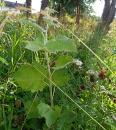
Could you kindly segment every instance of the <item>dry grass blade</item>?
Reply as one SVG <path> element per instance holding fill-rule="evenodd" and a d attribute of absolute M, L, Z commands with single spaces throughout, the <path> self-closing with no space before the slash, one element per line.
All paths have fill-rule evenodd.
<path fill-rule="evenodd" d="M 9 18 L 9 16 L 8 14 L 2 22 L 1 21 L 0 28 L 0 34 L 1 34 L 6 23 Z"/>

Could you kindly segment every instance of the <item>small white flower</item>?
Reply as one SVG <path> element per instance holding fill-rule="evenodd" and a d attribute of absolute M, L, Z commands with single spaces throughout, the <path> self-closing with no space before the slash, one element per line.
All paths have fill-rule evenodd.
<path fill-rule="evenodd" d="M 94 75 L 97 79 L 98 75 L 98 72 L 93 70 L 88 70 L 87 73 L 89 75 Z"/>
<path fill-rule="evenodd" d="M 77 66 L 81 67 L 83 64 L 83 62 L 78 59 L 73 59 L 73 64 L 74 62 Z"/>
<path fill-rule="evenodd" d="M 94 70 L 89 70 L 88 69 L 87 74 L 92 75 L 93 74 L 94 76 L 95 72 Z"/>
<path fill-rule="evenodd" d="M 100 86 L 100 90 L 102 91 L 106 91 L 105 87 L 104 86 Z"/>

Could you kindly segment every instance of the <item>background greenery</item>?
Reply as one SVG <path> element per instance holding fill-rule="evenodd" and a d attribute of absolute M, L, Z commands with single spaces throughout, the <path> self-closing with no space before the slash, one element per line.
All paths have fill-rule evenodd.
<path fill-rule="evenodd" d="M 18 15 L 5 13 L 0 13 L 0 105 L 0 129 L 3 130 L 103 130 L 116 130 L 116 96 L 116 90 L 115 86 L 116 80 L 116 47 L 115 43 L 116 41 L 115 34 L 116 36 L 115 21 L 112 23 L 110 31 L 100 39 L 99 35 L 101 32 L 94 33 L 97 23 L 99 19 L 94 17 L 85 17 L 81 18 L 79 26 L 75 24 L 75 20 L 67 14 L 61 19 L 59 21 L 51 14 L 51 10 L 47 10 L 46 14 L 43 18 L 42 22 L 38 25 L 35 21 L 37 16 L 33 16 L 28 19 L 22 14 Z M 97 50 L 94 54 L 91 50 Z M 91 39 L 91 44 L 87 44 Z M 97 44 L 97 39 L 100 44 Z M 83 46 L 83 43 L 88 46 Z M 65 27 L 62 23 L 65 23 Z M 91 47 L 88 50 L 87 47 Z"/>

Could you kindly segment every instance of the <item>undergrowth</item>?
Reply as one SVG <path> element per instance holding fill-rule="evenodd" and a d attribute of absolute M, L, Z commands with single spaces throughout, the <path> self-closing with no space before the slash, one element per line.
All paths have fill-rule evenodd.
<path fill-rule="evenodd" d="M 112 27 L 113 30 L 106 35 L 100 42 L 98 53 L 94 53 L 86 44 L 94 29 L 95 21 L 92 25 L 92 19 L 86 20 L 82 19 L 81 25 L 77 28 L 73 23 L 71 26 L 68 20 L 65 26 L 60 23 L 54 18 L 46 16 L 44 19 L 43 24 L 39 25 L 35 23 L 33 19 L 26 19 L 22 16 L 15 16 L 9 17 L 5 14 L 0 16 L 0 24 L 1 28 L 0 37 L 0 130 L 115 130 L 116 126 L 115 122 L 116 118 L 115 111 L 116 113 L 116 93 L 115 84 L 116 80 L 115 78 L 116 70 L 115 65 L 116 55 L 115 51 L 116 49 L 115 44 L 116 40 L 115 38 L 116 30 Z M 81 45 L 88 50 L 94 58 L 88 63 L 89 57 L 85 58 L 86 52 L 79 53 Z"/>

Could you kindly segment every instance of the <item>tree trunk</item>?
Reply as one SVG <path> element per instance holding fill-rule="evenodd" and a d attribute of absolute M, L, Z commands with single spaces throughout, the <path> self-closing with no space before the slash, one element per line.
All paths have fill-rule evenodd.
<path fill-rule="evenodd" d="M 48 6 L 49 0 L 42 0 L 41 5 L 41 10 L 43 10 Z"/>
<path fill-rule="evenodd" d="M 112 23 L 115 16 L 116 10 L 116 0 L 105 0 L 104 10 L 103 11 L 102 16 L 102 20 L 101 25 L 103 28 L 104 29 L 109 30 L 109 27 L 111 23 Z"/>
<path fill-rule="evenodd" d="M 61 15 L 61 3 L 59 3 L 58 6 L 57 12 L 58 11 L 57 15 L 58 19 Z"/>
<path fill-rule="evenodd" d="M 77 5 L 76 14 L 76 22 L 79 26 L 80 20 L 80 0 L 77 0 L 76 5 Z"/>
<path fill-rule="evenodd" d="M 109 29 L 111 22 L 112 24 L 114 17 L 115 19 L 116 7 L 116 0 L 105 0 L 105 3 L 103 13 L 101 18 L 101 22 L 99 22 L 94 31 L 87 42 L 86 45 L 94 51 L 94 53 L 98 54 L 99 52 L 99 48 L 101 44 L 101 42 L 104 37 L 108 32 L 110 28 Z M 86 67 L 90 67 L 91 66 L 94 61 L 95 63 L 95 57 L 87 48 L 82 45 L 79 48 L 79 55 L 83 62 L 85 63 Z"/>
<path fill-rule="evenodd" d="M 31 14 L 31 2 L 33 1 L 29 0 L 26 0 L 26 9 L 27 7 L 26 15 L 28 19 Z"/>
<path fill-rule="evenodd" d="M 42 0 L 41 3 L 41 7 L 40 11 L 42 10 L 46 10 L 44 9 L 48 6 L 49 0 Z M 41 14 L 41 11 L 38 17 L 37 23 L 40 24 L 43 22 L 43 14 Z"/>
<path fill-rule="evenodd" d="M 58 11 L 57 16 L 59 18 L 64 16 L 64 2 L 65 1 L 61 0 L 60 1 L 58 4 L 57 13 Z"/>

